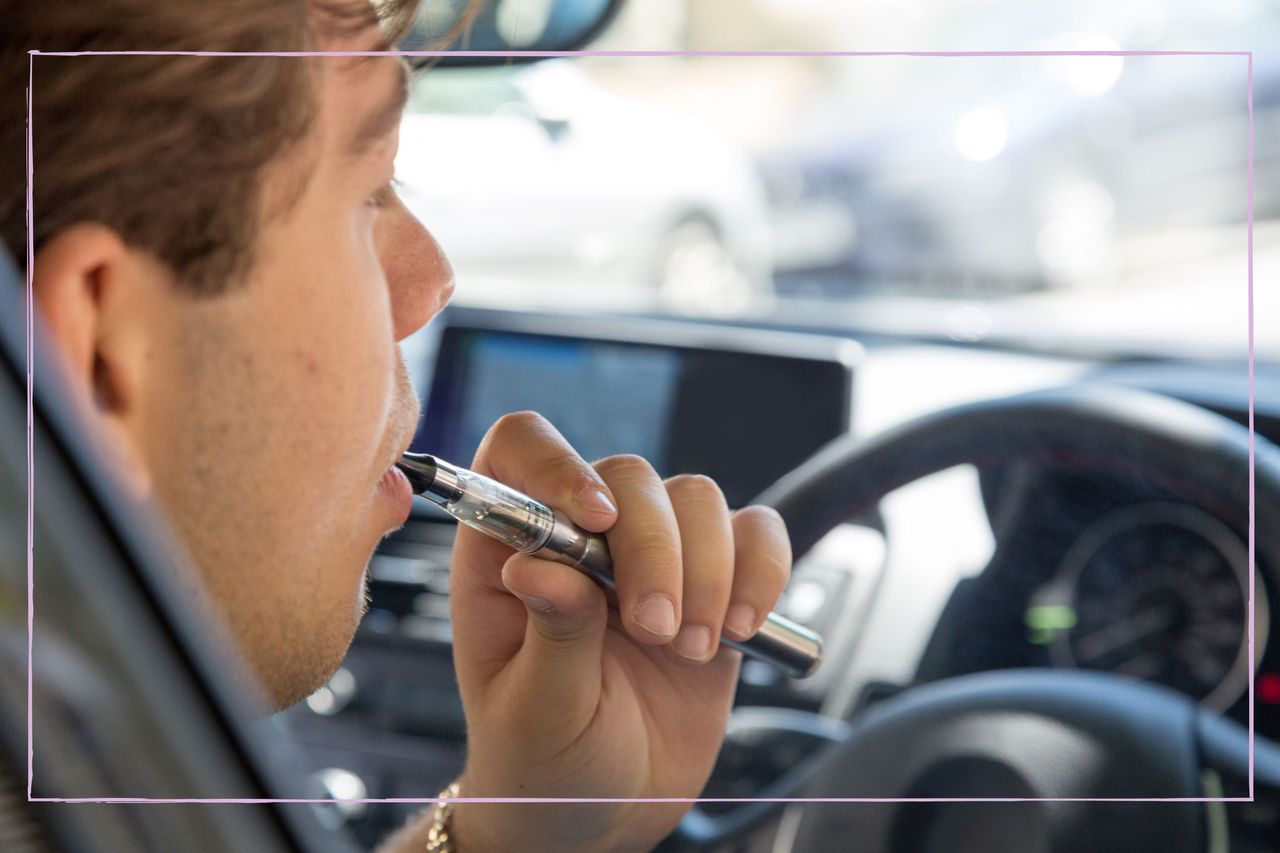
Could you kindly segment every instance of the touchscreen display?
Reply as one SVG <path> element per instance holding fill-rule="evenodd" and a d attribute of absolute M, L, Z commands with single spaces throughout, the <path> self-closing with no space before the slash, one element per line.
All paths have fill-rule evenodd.
<path fill-rule="evenodd" d="M 459 343 L 457 372 L 465 374 L 465 386 L 455 386 L 441 414 L 440 435 L 452 456 L 440 455 L 467 464 L 487 429 L 505 413 L 523 410 L 535 410 L 551 421 L 584 458 L 591 460 L 618 453 L 634 453 L 651 460 L 665 457 L 669 419 L 679 380 L 680 360 L 676 352 L 662 349 L 552 337 L 492 333 L 467 335 Z"/>
<path fill-rule="evenodd" d="M 742 505 L 848 427 L 851 380 L 846 364 L 816 359 L 455 327 L 444 330 L 425 414 L 412 448 L 467 466 L 485 432 L 504 413 L 535 410 L 552 422 L 585 459 L 592 460 L 618 453 L 636 453 L 648 459 L 663 477 L 679 473 L 705 473 L 718 480 L 732 506 Z"/>

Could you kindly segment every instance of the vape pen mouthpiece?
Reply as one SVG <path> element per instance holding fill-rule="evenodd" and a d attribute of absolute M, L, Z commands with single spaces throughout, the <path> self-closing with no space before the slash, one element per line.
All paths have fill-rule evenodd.
<path fill-rule="evenodd" d="M 405 453 L 395 465 L 407 476 L 414 494 L 422 494 L 428 491 L 436 480 L 438 468 L 434 457 L 426 454 Z"/>

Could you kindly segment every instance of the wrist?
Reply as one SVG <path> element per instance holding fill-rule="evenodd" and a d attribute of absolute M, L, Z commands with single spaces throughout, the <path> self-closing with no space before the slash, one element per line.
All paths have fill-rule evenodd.
<path fill-rule="evenodd" d="M 495 810 L 502 810 L 502 804 L 479 803 L 454 803 L 448 820 L 450 837 L 454 846 L 454 853 L 499 853 L 513 848 L 508 844 L 503 844 L 504 834 Z M 455 783 L 458 787 L 458 796 L 489 796 L 477 792 L 468 774 L 464 772 Z M 527 849 L 530 833 L 526 832 L 522 841 L 526 843 L 515 849 Z"/>
<path fill-rule="evenodd" d="M 449 822 L 449 835 L 453 844 L 453 853 L 504 853 L 517 849 L 525 853 L 561 853 L 566 850 L 573 850 L 577 853 L 634 853 L 651 850 L 653 845 L 630 843 L 624 840 L 624 826 L 619 822 L 603 835 L 581 832 L 582 823 L 593 822 L 595 816 L 581 815 L 580 810 L 594 808 L 590 804 L 572 803 L 464 803 L 456 805 Z M 566 825 L 574 827 L 567 833 L 563 831 Z M 464 789 L 462 796 L 469 796 Z"/>
<path fill-rule="evenodd" d="M 452 828 L 453 812 L 456 806 L 454 801 L 459 795 L 460 785 L 458 781 L 454 781 L 438 794 L 439 801 L 431 811 L 427 831 L 426 853 L 457 853 L 457 847 Z"/>

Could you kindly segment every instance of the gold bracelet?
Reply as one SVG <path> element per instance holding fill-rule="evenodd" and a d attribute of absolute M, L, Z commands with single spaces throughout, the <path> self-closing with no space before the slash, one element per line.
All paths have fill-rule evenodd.
<path fill-rule="evenodd" d="M 449 831 L 449 822 L 455 806 L 454 800 L 459 796 L 460 788 L 459 782 L 455 781 L 438 794 L 438 799 L 442 801 L 436 804 L 435 811 L 432 822 L 428 830 L 427 839 L 426 853 L 456 853 Z"/>

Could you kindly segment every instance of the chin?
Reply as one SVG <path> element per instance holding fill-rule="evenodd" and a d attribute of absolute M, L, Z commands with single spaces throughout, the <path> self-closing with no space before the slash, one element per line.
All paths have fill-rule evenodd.
<path fill-rule="evenodd" d="M 276 679 L 271 692 L 271 705 L 275 711 L 283 711 L 302 701 L 327 683 L 340 666 L 350 644 L 350 635 L 340 650 L 325 656 L 324 660 L 315 659 L 304 670 L 294 670 L 287 679 Z"/>
<path fill-rule="evenodd" d="M 278 636 L 275 648 L 277 652 L 266 665 L 257 667 L 269 697 L 270 704 L 275 711 L 285 710 L 303 700 L 325 684 L 339 668 L 349 649 L 359 621 L 359 614 L 365 606 L 363 594 L 359 604 L 350 610 L 347 619 L 336 617 L 317 626 L 311 631 L 300 630 L 288 637 Z M 299 642 L 299 637 L 310 636 L 311 642 Z"/>

